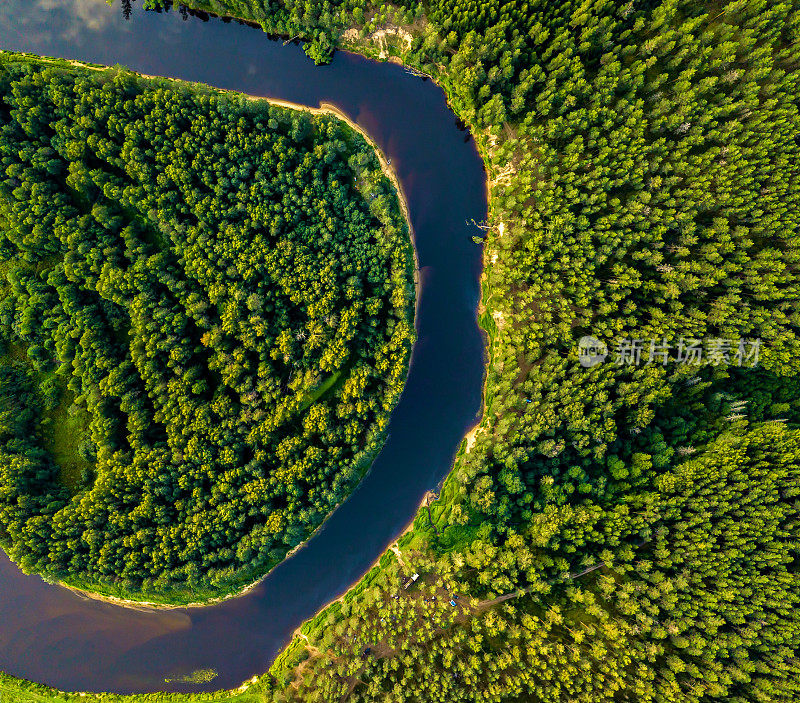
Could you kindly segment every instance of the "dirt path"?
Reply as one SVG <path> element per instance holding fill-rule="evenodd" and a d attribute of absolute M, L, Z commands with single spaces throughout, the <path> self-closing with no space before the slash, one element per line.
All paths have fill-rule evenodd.
<path fill-rule="evenodd" d="M 480 609 L 488 608 L 511 599 L 521 597 L 535 591 L 534 585 L 529 587 L 505 594 L 492 599 L 479 602 L 476 607 Z M 563 579 L 554 579 L 548 582 L 551 585 L 562 582 L 576 579 L 588 574 L 608 565 L 607 562 L 603 561 L 591 566 L 587 567 L 580 571 L 567 574 Z M 643 543 L 636 545 L 636 550 L 647 544 L 647 540 Z"/>
<path fill-rule="evenodd" d="M 367 573 L 373 569 L 378 563 L 387 550 L 393 551 L 402 565 L 402 553 L 398 545 L 399 540 L 407 533 L 411 531 L 419 510 L 426 506 L 429 496 L 433 493 L 429 491 L 425 495 L 412 519 L 392 543 L 384 549 L 370 566 L 353 582 L 353 586 L 359 583 Z M 324 611 L 334 603 L 341 602 L 352 587 L 351 585 L 347 590 L 338 597 L 333 599 L 324 605 L 320 607 L 313 617 Z M 297 627 L 289 639 L 289 643 L 296 637 L 301 637 L 308 642 L 307 636 L 301 632 L 302 627 L 312 618 L 309 618 Z"/>
<path fill-rule="evenodd" d="M 403 558 L 402 553 L 396 542 L 390 546 L 390 550 L 396 555 L 397 559 L 401 566 L 406 567 L 406 564 Z"/>

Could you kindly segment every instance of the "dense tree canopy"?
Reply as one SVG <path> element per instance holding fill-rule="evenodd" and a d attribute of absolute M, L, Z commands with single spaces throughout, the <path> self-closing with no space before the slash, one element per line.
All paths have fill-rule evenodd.
<path fill-rule="evenodd" d="M 435 504 L 419 514 L 414 529 L 351 593 L 310 622 L 262 681 L 265 698 L 280 701 L 544 701 L 556 703 L 790 703 L 800 698 L 800 584 L 798 580 L 800 437 L 798 279 L 800 12 L 797 3 L 766 0 L 702 3 L 695 0 L 407 0 L 391 4 L 361 0 L 185 0 L 186 7 L 256 20 L 268 31 L 308 38 L 307 53 L 323 62 L 336 44 L 383 58 L 390 54 L 441 82 L 457 115 L 470 126 L 488 169 L 491 209 L 485 241 L 484 323 L 491 341 L 484 422 L 464 451 Z M 626 339 L 716 342 L 762 341 L 759 368 L 739 368 L 724 353 L 698 364 L 578 365 L 577 341 L 592 334 L 610 347 Z"/>
<path fill-rule="evenodd" d="M 408 231 L 393 189 L 364 138 L 339 120 L 164 81 L 151 83 L 126 72 L 75 71 L 6 56 L 0 65 L 0 259 L 0 330 L 6 350 L 0 370 L 0 542 L 24 568 L 100 589 L 191 598 L 229 588 L 273 565 L 309 534 L 353 487 L 377 447 L 404 381 L 412 336 L 413 264 Z"/>
<path fill-rule="evenodd" d="M 276 700 L 451 701 L 791 701 L 798 697 L 798 451 L 798 177 L 798 11 L 796 5 L 769 0 L 711 5 L 684 0 L 652 2 L 574 2 L 435 0 L 399 3 L 232 0 L 191 0 L 194 8 L 255 19 L 269 31 L 309 37 L 312 56 L 329 41 L 373 55 L 392 54 L 443 83 L 457 115 L 470 125 L 487 164 L 491 198 L 482 320 L 492 340 L 484 424 L 446 483 L 439 501 L 419 515 L 413 534 L 401 541 L 401 561 L 386 560 L 346 600 L 317 618 L 274 667 Z M 588 369 L 577 364 L 577 339 L 593 334 L 611 348 L 625 340 L 655 340 L 674 351 L 670 363 L 604 364 Z M 692 339 L 715 351 L 698 364 L 675 364 L 674 348 Z M 738 368 L 728 348 L 761 340 L 759 368 Z M 423 576 L 407 592 L 400 584 L 414 570 Z M 292 665 L 310 654 L 296 678 Z"/>
<path fill-rule="evenodd" d="M 300 678 L 298 700 L 333 700 L 358 681 L 351 700 L 385 700 L 388 691 L 396 701 L 507 700 L 624 701 L 793 700 L 800 690 L 797 662 L 791 654 L 800 646 L 800 625 L 794 612 L 800 595 L 794 564 L 798 555 L 798 512 L 796 502 L 800 464 L 798 431 L 772 424 L 729 430 L 696 456 L 661 474 L 651 487 L 608 512 L 592 504 L 543 516 L 499 546 L 478 543 L 437 560 L 418 556 L 412 568 L 427 572 L 425 585 L 414 595 L 402 591 L 396 578 L 339 613 L 342 624 L 329 628 L 321 639 L 325 651 L 318 668 Z M 572 549 L 603 541 L 595 564 L 546 578 L 541 569 L 559 539 Z M 335 666 L 341 678 L 331 681 L 324 664 Z M 447 602 L 453 592 L 462 594 L 455 608 Z M 357 655 L 369 645 L 377 654 L 363 658 Z"/>

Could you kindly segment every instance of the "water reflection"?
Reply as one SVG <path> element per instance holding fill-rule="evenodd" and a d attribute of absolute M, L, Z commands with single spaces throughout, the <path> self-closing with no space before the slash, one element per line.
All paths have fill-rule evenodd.
<path fill-rule="evenodd" d="M 124 32 L 120 8 L 116 1 L 111 7 L 103 0 L 33 0 L 33 2 L 22 0 L 4 0 L 4 11 L 0 17 L 0 27 L 4 33 L 17 34 L 36 41 L 66 40 L 83 44 L 99 32 L 106 30 L 113 25 Z"/>

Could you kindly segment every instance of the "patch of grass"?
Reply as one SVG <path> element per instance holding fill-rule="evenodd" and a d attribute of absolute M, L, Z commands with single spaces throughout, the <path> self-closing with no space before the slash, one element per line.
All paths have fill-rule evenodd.
<path fill-rule="evenodd" d="M 35 374 L 40 387 L 50 384 L 56 386 L 59 400 L 55 407 L 44 408 L 41 414 L 41 435 L 42 447 L 49 452 L 59 469 L 59 477 L 63 484 L 74 494 L 83 487 L 87 473 L 93 469 L 93 462 L 84 458 L 79 451 L 79 445 L 87 435 L 91 418 L 85 408 L 75 405 L 75 396 L 66 386 L 62 378 L 53 371 L 46 374 Z M 9 342 L 0 358 L 0 363 L 13 364 L 11 363 L 25 364 L 30 370 L 32 366 L 25 345 Z"/>
<path fill-rule="evenodd" d="M 334 387 L 334 386 L 343 374 L 344 369 L 340 369 L 324 380 L 313 389 L 307 393 L 301 402 L 299 410 L 302 413 Z"/>
<path fill-rule="evenodd" d="M 75 396 L 69 389 L 63 387 L 58 405 L 54 409 L 43 412 L 42 424 L 43 446 L 51 455 L 59 468 L 61 481 L 73 494 L 78 492 L 85 484 L 86 475 L 93 470 L 93 463 L 84 458 L 79 451 L 80 442 L 87 436 L 90 417 L 86 409 L 75 405 Z"/>

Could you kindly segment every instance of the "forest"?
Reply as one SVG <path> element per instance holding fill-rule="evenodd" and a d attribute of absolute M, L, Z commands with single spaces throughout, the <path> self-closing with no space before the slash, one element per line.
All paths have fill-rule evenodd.
<path fill-rule="evenodd" d="M 409 230 L 392 184 L 366 139 L 340 120 L 173 81 L 147 80 L 123 70 L 93 71 L 7 54 L 0 56 L 0 334 L 4 351 L 0 368 L 0 544 L 23 569 L 102 593 L 171 602 L 191 602 L 218 596 L 260 577 L 310 534 L 358 482 L 382 442 L 389 415 L 403 388 L 413 336 L 414 266 Z"/>
<path fill-rule="evenodd" d="M 275 701 L 525 701 L 782 702 L 800 698 L 799 546 L 798 220 L 800 17 L 796 4 L 777 2 L 580 2 L 435 0 L 394 6 L 361 2 L 192 0 L 192 8 L 256 20 L 269 32 L 308 37 L 307 53 L 323 62 L 330 46 L 397 58 L 443 85 L 456 115 L 469 125 L 488 168 L 491 210 L 486 237 L 482 324 L 491 337 L 484 419 L 473 444 L 466 444 L 436 503 L 417 517 L 415 527 L 344 600 L 316 617 L 278 660 L 262 683 Z M 760 340 L 763 349 L 756 369 L 729 363 L 580 367 L 576 342 L 586 334 L 611 344 L 618 339 Z M 377 30 L 390 27 L 411 36 L 411 41 L 378 42 Z M 422 574 L 407 590 L 409 575 Z"/>
<path fill-rule="evenodd" d="M 798 346 L 800 10 L 796 3 L 762 0 L 701 3 L 694 0 L 409 0 L 390 5 L 353 0 L 185 0 L 186 11 L 223 14 L 258 22 L 267 32 L 304 38 L 309 56 L 324 63 L 338 46 L 374 57 L 393 57 L 443 85 L 452 109 L 474 134 L 487 168 L 490 196 L 481 321 L 491 340 L 483 420 L 472 442 L 465 442 L 437 501 L 417 516 L 414 527 L 346 597 L 309 621 L 254 689 L 267 701 L 642 703 L 792 703 L 800 698 L 800 393 Z M 578 364 L 578 340 L 589 334 L 609 344 L 618 339 L 760 340 L 763 349 L 757 367 L 744 369 L 724 358 L 708 364 L 602 364 L 587 369 Z M 387 27 L 404 32 L 388 42 L 376 32 Z"/>

